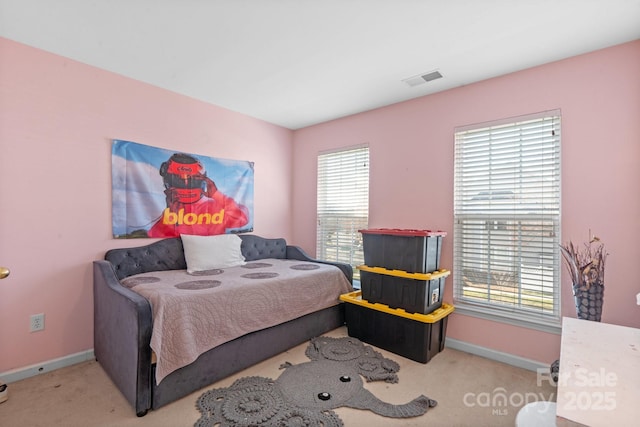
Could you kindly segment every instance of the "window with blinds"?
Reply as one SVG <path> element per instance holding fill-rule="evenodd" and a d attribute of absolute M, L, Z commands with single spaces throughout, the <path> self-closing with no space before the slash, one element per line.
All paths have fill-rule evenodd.
<path fill-rule="evenodd" d="M 369 172 L 369 146 L 358 146 L 339 151 L 320 153 L 318 157 L 317 196 L 317 257 L 324 260 L 345 262 L 355 266 L 364 264 L 362 237 L 358 230 L 368 228 Z M 354 277 L 359 279 L 358 270 L 354 269 Z"/>
<path fill-rule="evenodd" d="M 454 301 L 458 307 L 494 318 L 512 319 L 516 324 L 557 324 L 560 319 L 560 256 L 559 252 L 560 232 L 560 111 L 556 110 L 517 118 L 456 129 L 455 138 L 454 215 Z"/>

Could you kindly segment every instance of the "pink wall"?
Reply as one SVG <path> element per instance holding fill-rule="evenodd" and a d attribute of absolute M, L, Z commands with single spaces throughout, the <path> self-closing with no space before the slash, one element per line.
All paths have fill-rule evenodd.
<path fill-rule="evenodd" d="M 149 239 L 124 241 L 111 239 L 111 139 L 123 139 L 161 147 L 217 157 L 255 161 L 255 233 L 266 236 L 290 238 L 291 194 L 292 132 L 264 122 L 4 39 L 0 38 L 0 138 L 2 161 L 0 169 L 0 265 L 11 268 L 11 276 L 0 283 L 0 373 L 88 350 L 93 348 L 93 305 L 91 261 L 102 257 L 108 248 L 149 244 Z M 45 312 L 46 328 L 43 332 L 29 333 L 29 315 Z"/>
<path fill-rule="evenodd" d="M 640 41 L 627 44 L 300 130 L 295 132 L 0 38 L 0 140 L 3 162 L 0 172 L 0 264 L 12 269 L 11 277 L 0 282 L 0 373 L 92 349 L 92 291 L 91 262 L 110 248 L 146 244 L 148 240 L 112 240 L 110 225 L 110 140 L 116 138 L 219 157 L 255 161 L 255 233 L 271 237 L 283 236 L 315 253 L 315 172 L 317 151 L 369 142 L 371 149 L 370 227 L 434 228 L 452 231 L 453 129 L 457 126 L 561 107 L 563 116 L 563 241 L 584 239 L 591 228 L 604 240 L 609 251 L 604 321 L 640 328 L 640 307 L 635 305 L 635 295 L 640 289 L 634 268 L 640 258 L 640 193 L 636 190 L 640 181 L 640 78 Z M 448 337 L 545 362 L 558 358 L 559 336 L 453 314 L 448 325 Z M 46 313 L 46 331 L 28 332 L 29 314 Z M 569 286 L 563 270 L 563 315 L 574 316 Z M 442 266 L 452 266 L 452 235 L 445 239 Z M 452 293 L 449 285 L 445 299 L 450 301 Z"/>
<path fill-rule="evenodd" d="M 315 252 L 315 172 L 317 151 L 366 143 L 370 145 L 370 227 L 391 227 L 453 230 L 453 135 L 454 127 L 558 108 L 562 110 L 562 240 L 586 241 L 590 228 L 603 240 L 610 254 L 606 271 L 605 307 L 602 321 L 640 328 L 640 308 L 635 303 L 635 296 L 640 290 L 637 267 L 640 256 L 640 77 L 640 40 L 630 43 L 534 68 L 307 128 L 294 132 L 293 231 L 296 242 L 311 253 Z M 546 363 L 558 359 L 560 336 L 453 313 L 448 324 L 448 337 Z M 569 280 L 563 266 L 562 315 L 575 317 Z M 453 234 L 445 238 L 441 263 L 444 268 L 452 269 Z M 447 286 L 444 299 L 452 302 L 452 286 Z"/>

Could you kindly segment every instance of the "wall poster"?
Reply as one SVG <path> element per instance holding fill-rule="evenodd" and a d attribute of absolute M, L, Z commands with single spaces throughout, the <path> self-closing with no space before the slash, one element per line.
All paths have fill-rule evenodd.
<path fill-rule="evenodd" d="M 254 162 L 221 159 L 153 147 L 128 141 L 113 140 L 112 149 L 112 225 L 114 238 L 165 237 L 177 237 L 181 234 L 206 235 L 247 232 L 253 230 Z"/>

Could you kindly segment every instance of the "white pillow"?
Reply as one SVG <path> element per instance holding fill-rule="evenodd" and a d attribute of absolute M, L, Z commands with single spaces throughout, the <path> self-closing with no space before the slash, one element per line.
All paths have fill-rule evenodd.
<path fill-rule="evenodd" d="M 219 268 L 224 268 L 243 265 L 246 264 L 245 259 L 241 252 L 241 238 L 234 234 L 225 234 L 221 235 L 206 236 L 192 235 L 181 235 L 188 274 L 191 273 Z"/>

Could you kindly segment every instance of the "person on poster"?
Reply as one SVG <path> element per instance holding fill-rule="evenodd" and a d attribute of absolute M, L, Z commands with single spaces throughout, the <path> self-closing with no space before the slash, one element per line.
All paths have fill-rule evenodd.
<path fill-rule="evenodd" d="M 177 237 L 181 234 L 208 235 L 225 234 L 228 229 L 238 228 L 247 224 L 249 220 L 249 215 L 246 207 L 235 202 L 233 198 L 227 196 L 220 192 L 213 181 L 207 177 L 205 169 L 198 159 L 190 155 L 182 153 L 175 153 L 165 162 L 161 166 L 159 170 L 164 182 L 167 206 L 158 220 L 148 231 L 148 237 Z"/>

